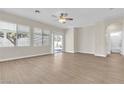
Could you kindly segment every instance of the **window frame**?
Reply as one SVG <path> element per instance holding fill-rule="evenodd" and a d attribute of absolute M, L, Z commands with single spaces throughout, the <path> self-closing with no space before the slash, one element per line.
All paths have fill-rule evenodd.
<path fill-rule="evenodd" d="M 50 40 L 51 36 L 51 31 L 50 30 L 35 26 L 34 27 L 30 25 L 16 23 L 8 21 L 0 20 L 0 22 L 3 22 L 15 25 L 15 27 L 14 31 L 16 34 L 16 36 L 15 45 L 11 46 L 12 45 L 8 46 L 2 46 L 2 43 L 0 47 L 1 48 L 9 48 L 20 47 L 18 48 L 22 47 L 41 47 L 47 46 L 47 47 L 51 46 L 51 38 Z M 29 41 L 29 45 L 25 46 L 26 45 L 22 46 L 24 45 L 19 46 L 18 41 L 19 27 L 19 26 L 23 26 L 28 28 Z M 41 42 L 42 42 L 41 46 L 40 44 L 37 46 L 38 45 L 34 45 L 34 32 L 35 28 L 37 28 L 41 30 L 41 32 L 42 38 L 41 36 L 42 40 Z M 47 35 L 49 36 L 44 36 L 43 33 L 49 33 Z M 9 24 L 8 27 L 6 28 L 9 28 Z M 1 27 L 0 29 L 2 29 Z M 44 40 L 45 39 L 47 40 Z"/>
<path fill-rule="evenodd" d="M 43 39 L 42 35 L 43 33 L 43 29 L 38 27 L 34 27 L 33 30 L 32 34 L 33 38 L 32 36 L 33 44 L 32 43 L 33 47 L 42 47 L 43 45 Z M 42 42 L 41 40 L 41 45 L 37 46 L 34 45 L 34 37 L 35 29 L 37 29 L 41 30 L 41 36 Z"/>
<path fill-rule="evenodd" d="M 50 40 L 51 36 L 51 32 L 49 30 L 45 29 L 43 29 L 43 33 L 46 32 L 50 33 L 48 35 L 50 36 L 46 36 L 49 38 L 46 39 L 49 39 L 49 43 L 48 41 L 46 45 L 44 43 L 44 37 L 42 33 L 42 39 L 43 43 L 42 41 L 43 46 L 47 46 L 48 47 L 52 45 L 50 45 L 51 41 Z"/>
<path fill-rule="evenodd" d="M 16 29 L 17 24 L 15 23 L 6 21 L 0 20 L 1 24 L 2 22 L 8 24 L 15 25 L 15 29 L 14 30 L 10 30 L 10 32 L 15 32 L 17 36 Z M 16 47 L 16 42 L 15 40 L 15 45 L 11 46 L 0 46 L 0 48 L 11 48 Z M 0 27 L 0 30 L 7 30 L 9 31 L 9 29 L 1 29 Z M 1 31 L 1 32 L 2 32 L 3 31 Z"/>
<path fill-rule="evenodd" d="M 19 30 L 18 32 L 19 28 L 18 30 L 19 25 L 22 26 L 27 27 L 29 31 L 29 45 L 27 46 L 18 46 L 18 36 L 15 38 L 17 38 L 16 43 L 16 47 L 31 47 L 32 44 L 31 43 L 32 38 L 31 40 L 32 37 L 31 32 L 31 27 L 28 25 L 21 24 L 17 24 L 16 30 L 17 32 L 17 36 L 18 34 Z"/>

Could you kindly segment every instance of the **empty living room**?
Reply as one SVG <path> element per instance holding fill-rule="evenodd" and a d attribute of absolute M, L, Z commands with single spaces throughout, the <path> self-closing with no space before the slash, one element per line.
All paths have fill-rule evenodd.
<path fill-rule="evenodd" d="M 124 30 L 123 32 L 124 26 L 124 9 L 108 8 L 50 8 L 1 8 L 0 11 L 0 84 L 11 84 L 105 84 L 124 83 L 124 72 L 123 74 L 124 66 Z"/>
<path fill-rule="evenodd" d="M 124 93 L 124 6 L 123 0 L 60 0 L 0 0 L 0 92 L 3 93 Z"/>

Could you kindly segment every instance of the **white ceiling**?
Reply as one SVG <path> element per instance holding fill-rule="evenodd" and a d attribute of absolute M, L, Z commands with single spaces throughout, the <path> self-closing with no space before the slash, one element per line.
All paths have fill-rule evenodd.
<path fill-rule="evenodd" d="M 124 14 L 124 9 L 117 9 L 113 8 L 115 9 L 99 8 L 37 8 L 38 10 L 40 10 L 40 14 L 35 14 L 34 12 L 36 9 L 36 8 L 2 8 L 0 10 L 6 12 L 17 15 L 32 19 L 38 21 L 53 25 L 61 28 L 79 27 L 85 26 L 96 23 L 96 22 L 104 20 L 111 18 L 114 18 L 119 16 L 123 16 Z M 74 20 L 73 21 L 69 21 L 65 24 L 62 24 L 60 23 L 53 17 L 50 15 L 57 15 L 61 13 L 61 12 L 65 12 L 69 14 L 69 16 L 74 18 Z"/>

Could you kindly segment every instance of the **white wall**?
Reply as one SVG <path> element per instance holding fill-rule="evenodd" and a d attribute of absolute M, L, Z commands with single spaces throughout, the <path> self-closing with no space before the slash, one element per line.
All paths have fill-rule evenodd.
<path fill-rule="evenodd" d="M 66 46 L 65 44 L 66 48 L 65 47 L 66 51 L 67 52 L 76 53 L 74 52 L 86 53 L 93 54 L 97 56 L 101 56 L 105 57 L 106 55 L 106 46 L 105 27 L 104 23 L 98 23 L 95 25 L 85 27 L 79 28 L 68 29 L 65 34 L 66 38 L 65 41 L 66 39 Z"/>
<path fill-rule="evenodd" d="M 17 47 L 9 48 L 11 47 L 5 48 L 0 48 L 0 61 L 9 60 L 19 58 L 33 56 L 39 55 L 50 54 L 51 52 L 51 46 L 46 47 L 44 46 L 40 47 Z M 58 28 L 47 24 L 42 23 L 28 19 L 21 17 L 17 16 L 2 12 L 0 12 L 0 20 L 4 21 L 11 22 L 18 24 L 26 25 L 30 26 L 31 30 L 31 32 L 33 27 L 37 27 L 51 31 L 55 32 L 59 31 L 61 32 L 65 30 L 63 30 Z"/>
<path fill-rule="evenodd" d="M 105 57 L 107 55 L 106 50 L 106 29 L 104 23 L 98 23 L 97 25 L 96 23 L 95 36 L 95 55 L 97 56 L 101 56 Z"/>
<path fill-rule="evenodd" d="M 65 35 L 65 52 L 75 53 L 73 52 L 75 52 L 74 45 L 74 29 L 73 28 L 71 29 L 66 30 Z"/>
<path fill-rule="evenodd" d="M 109 54 L 109 47 L 108 45 L 109 41 L 107 41 L 108 37 L 107 39 L 107 34 L 110 30 L 111 31 L 123 30 L 123 34 L 122 53 L 124 56 L 124 19 L 122 18 L 117 18 L 119 19 L 114 19 L 109 22 L 107 21 L 99 22 L 91 26 L 84 27 L 80 28 L 77 29 L 78 35 L 77 34 L 78 39 L 77 37 L 78 45 L 77 43 L 78 52 L 82 53 L 86 53 L 93 54 L 96 56 L 100 56 L 104 57 L 108 55 L 106 54 Z M 113 25 L 111 27 L 107 27 L 111 24 Z M 122 25 L 123 22 L 123 27 Z"/>
<path fill-rule="evenodd" d="M 51 52 L 50 53 L 50 48 L 48 47 L 14 47 L 12 48 L 0 48 L 0 62 L 3 61 L 11 60 L 21 58 L 29 57 L 33 56 L 37 56 L 41 55 L 50 54 Z"/>
<path fill-rule="evenodd" d="M 94 41 L 95 37 L 94 34 L 95 36 L 94 26 L 88 26 L 90 27 L 80 28 L 78 31 L 78 52 L 84 53 L 88 53 L 93 54 L 94 53 L 95 39 Z"/>
<path fill-rule="evenodd" d="M 121 30 L 122 30 L 123 27 L 123 33 L 122 53 L 124 56 L 124 18 L 121 17 L 119 18 L 108 20 L 106 20 L 102 22 L 99 22 L 95 24 L 90 26 L 77 28 L 69 29 L 67 30 L 65 34 L 66 34 L 66 38 L 65 39 L 66 43 L 66 47 L 65 48 L 66 52 L 70 52 L 73 53 L 77 52 L 84 53 L 94 54 L 95 56 L 99 56 L 106 57 L 108 53 L 109 49 L 108 49 L 107 32 L 111 30 L 110 29 L 114 31 Z M 115 23 L 117 23 L 113 25 L 117 25 L 109 28 L 106 28 L 111 24 L 112 24 Z M 123 26 L 122 25 L 123 22 Z"/>
<path fill-rule="evenodd" d="M 78 34 L 77 38 L 78 44 L 78 52 L 82 53 L 86 53 L 93 54 L 97 56 L 104 56 L 102 57 L 106 56 L 106 44 L 105 29 L 105 25 L 102 23 L 98 23 L 95 25 L 85 27 L 81 28 L 80 28 L 77 30 Z"/>

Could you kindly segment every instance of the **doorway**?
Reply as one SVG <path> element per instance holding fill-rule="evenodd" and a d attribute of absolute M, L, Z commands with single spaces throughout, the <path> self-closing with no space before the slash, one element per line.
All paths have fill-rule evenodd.
<path fill-rule="evenodd" d="M 122 48 L 123 44 L 123 27 L 122 23 L 118 22 L 117 23 L 113 23 L 108 25 L 107 28 L 106 32 L 107 31 L 106 37 L 107 35 L 106 41 L 107 39 L 107 54 L 115 53 L 122 54 L 122 50 L 123 50 Z"/>
<path fill-rule="evenodd" d="M 64 38 L 63 34 L 54 33 L 53 36 L 53 53 L 62 53 L 64 49 Z"/>
<path fill-rule="evenodd" d="M 111 32 L 110 34 L 111 48 L 111 52 L 114 53 L 121 53 L 122 41 L 122 32 L 120 31 L 116 31 L 118 32 Z"/>

